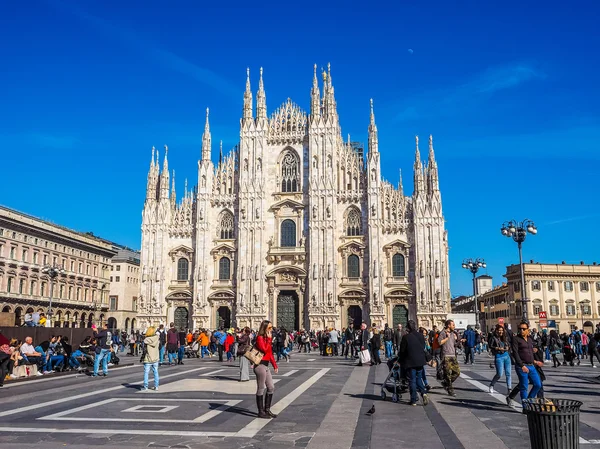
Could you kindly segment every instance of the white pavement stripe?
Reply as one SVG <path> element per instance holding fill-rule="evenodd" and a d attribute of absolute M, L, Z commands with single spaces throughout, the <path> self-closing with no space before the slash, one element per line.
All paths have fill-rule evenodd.
<path fill-rule="evenodd" d="M 33 405 L 22 407 L 16 409 L 0 412 L 0 417 L 12 415 L 32 410 L 41 409 L 45 407 L 71 401 L 93 396 L 101 395 L 101 394 L 125 388 L 131 385 L 142 385 L 143 381 L 132 383 L 125 385 L 121 385 L 101 390 L 95 390 L 85 393 L 73 396 L 66 397 L 56 400 L 33 404 Z M 165 376 L 161 376 L 161 381 L 165 379 L 189 373 L 207 369 L 206 367 L 203 367 L 170 374 Z M 98 381 L 102 383 L 102 380 Z"/>
<path fill-rule="evenodd" d="M 292 370 L 286 373 L 281 375 L 283 377 L 288 377 L 297 372 L 299 371 L 297 370 Z"/>
<path fill-rule="evenodd" d="M 118 430 L 108 429 L 85 428 L 79 429 L 44 428 L 38 428 L 0 427 L 0 432 L 42 433 L 93 434 L 102 434 L 106 435 L 115 434 L 140 435 L 171 436 L 196 437 L 231 437 L 236 436 L 236 432 L 202 432 L 180 431 L 157 430 L 135 429 Z"/>
<path fill-rule="evenodd" d="M 276 414 L 280 413 L 301 395 L 305 392 L 329 371 L 329 368 L 325 368 L 320 370 L 290 393 L 281 399 L 271 407 L 272 412 Z M 267 424 L 272 421 L 265 419 L 256 418 L 235 434 L 235 437 L 252 438 Z"/>
<path fill-rule="evenodd" d="M 315 359 L 307 359 L 308 362 L 311 362 L 317 360 Z"/>
<path fill-rule="evenodd" d="M 462 378 L 469 383 L 491 396 L 495 399 L 501 403 L 506 404 L 506 396 L 499 393 L 489 393 L 489 387 L 478 381 L 471 378 L 467 375 L 461 372 L 460 378 Z M 523 407 L 519 404 L 516 404 L 514 400 L 512 405 L 510 407 L 517 411 L 521 411 Z"/>
<path fill-rule="evenodd" d="M 221 369 L 210 372 L 201 374 L 201 376 L 209 376 L 225 371 L 225 369 Z"/>
<path fill-rule="evenodd" d="M 58 380 L 63 380 L 67 378 L 90 377 L 86 374 L 82 373 L 83 374 L 73 374 L 65 376 L 56 376 L 48 378 L 42 378 L 35 380 L 21 381 L 13 383 L 9 381 L 9 383 L 4 385 L 3 389 L 14 387 L 17 387 L 25 385 L 30 385 L 47 382 Z M 110 368 L 109 373 L 118 370 L 124 370 L 129 368 L 140 367 L 140 365 L 133 365 L 131 366 L 118 367 Z"/>
<path fill-rule="evenodd" d="M 227 409 L 242 402 L 242 400 L 231 400 L 226 403 L 219 406 L 213 409 L 201 416 L 193 420 L 193 422 L 198 423 L 203 423 L 209 420 L 218 415 Z"/>

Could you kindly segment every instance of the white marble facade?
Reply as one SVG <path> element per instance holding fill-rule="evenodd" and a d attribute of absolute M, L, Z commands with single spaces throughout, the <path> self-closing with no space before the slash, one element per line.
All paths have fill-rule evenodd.
<path fill-rule="evenodd" d="M 207 109 L 197 187 L 188 192 L 187 185 L 182 199 L 177 203 L 174 182 L 171 188 L 166 146 L 162 171 L 158 153 L 153 147 L 142 222 L 141 283 L 138 320 L 145 325 L 176 321 L 179 326 L 208 327 L 235 325 L 256 327 L 265 318 L 288 328 L 344 327 L 354 319 L 380 325 L 404 322 L 409 316 L 425 326 L 442 323 L 450 309 L 447 233 L 445 229 L 432 138 L 426 167 L 421 161 L 417 137 L 413 196 L 404 196 L 401 180 L 397 188 L 382 178 L 377 128 L 371 101 L 367 157 L 360 146 L 342 138 L 330 69 L 322 73 L 321 87 L 315 67 L 308 114 L 289 99 L 268 117 L 262 69 L 254 109 L 249 73 L 244 94 L 239 143 L 227 156 L 220 155 L 216 168 L 211 160 L 212 142 Z"/>

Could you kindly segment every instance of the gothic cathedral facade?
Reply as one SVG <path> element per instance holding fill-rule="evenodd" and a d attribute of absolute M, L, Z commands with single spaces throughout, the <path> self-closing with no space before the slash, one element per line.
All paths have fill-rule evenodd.
<path fill-rule="evenodd" d="M 322 73 L 323 83 L 319 86 L 315 65 L 309 114 L 289 100 L 268 116 L 261 68 L 255 110 L 248 72 L 238 145 L 215 166 L 211 160 L 212 142 L 207 109 L 197 187 L 187 191 L 177 203 L 174 179 L 171 187 L 166 146 L 162 171 L 154 147 L 147 182 L 147 193 L 142 216 L 141 283 L 138 320 L 142 326 L 175 321 L 178 327 L 211 328 L 235 326 L 256 328 L 265 318 L 289 330 L 339 328 L 363 321 L 376 325 L 404 323 L 410 318 L 427 327 L 443 322 L 450 310 L 448 239 L 444 221 L 433 142 L 430 136 L 427 165 L 422 164 L 417 137 L 414 170 L 414 192 L 405 197 L 401 180 L 396 188 L 382 178 L 377 128 L 371 101 L 367 156 L 359 145 L 342 138 L 330 69 Z"/>

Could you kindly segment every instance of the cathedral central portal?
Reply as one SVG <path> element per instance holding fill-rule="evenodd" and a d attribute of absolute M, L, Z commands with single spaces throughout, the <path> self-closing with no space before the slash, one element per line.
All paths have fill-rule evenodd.
<path fill-rule="evenodd" d="M 300 303 L 298 295 L 296 291 L 289 291 L 285 290 L 280 292 L 277 299 L 277 319 L 276 324 L 278 328 L 284 328 L 287 330 L 295 330 L 299 329 L 299 321 L 300 323 L 299 315 Z"/>

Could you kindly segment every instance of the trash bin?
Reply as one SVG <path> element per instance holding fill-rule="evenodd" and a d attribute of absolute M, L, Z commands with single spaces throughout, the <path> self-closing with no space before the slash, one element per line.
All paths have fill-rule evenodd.
<path fill-rule="evenodd" d="M 532 449 L 574 449 L 579 448 L 579 419 L 580 409 L 582 402 L 574 400 L 544 398 L 540 399 L 525 399 L 523 402 L 523 408 L 527 418 L 531 445 Z"/>

